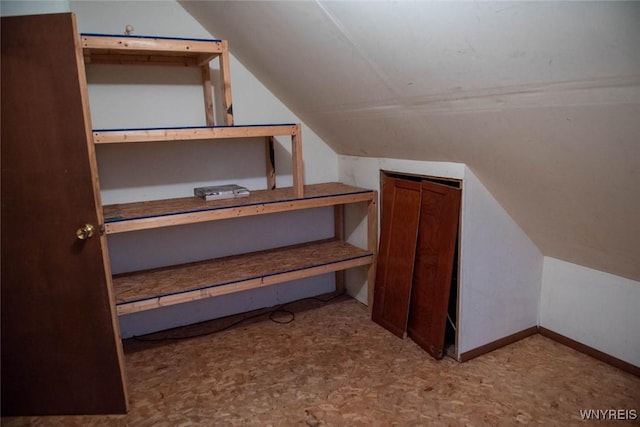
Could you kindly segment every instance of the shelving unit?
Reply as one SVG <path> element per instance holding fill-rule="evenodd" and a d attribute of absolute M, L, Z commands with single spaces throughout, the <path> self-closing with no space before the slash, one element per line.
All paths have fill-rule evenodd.
<path fill-rule="evenodd" d="M 115 276 L 114 284 L 118 314 L 125 314 L 293 280 L 364 265 L 370 265 L 374 262 L 375 238 L 368 242 L 367 249 L 358 248 L 342 241 L 342 207 L 346 204 L 365 202 L 369 204 L 368 226 L 375 234 L 375 191 L 337 183 L 306 185 L 304 197 L 299 198 L 294 195 L 292 188 L 256 191 L 244 198 L 206 202 L 201 199 L 192 197 L 104 206 L 105 222 L 105 232 L 109 234 L 192 223 L 331 206 L 336 207 L 336 236 L 333 240 L 314 242 L 272 250 Z"/>
<path fill-rule="evenodd" d="M 237 199 L 207 201 L 193 197 L 138 202 L 103 206 L 104 232 L 110 234 L 250 216 L 281 213 L 289 211 L 334 206 L 335 238 L 275 249 L 113 276 L 117 314 L 121 315 L 275 284 L 336 271 L 337 288 L 344 288 L 343 270 L 368 265 L 369 294 L 373 290 L 377 239 L 377 191 L 335 183 L 303 185 L 301 130 L 299 124 L 234 125 L 227 42 L 222 40 L 185 39 L 152 37 L 81 34 L 84 62 L 100 64 L 131 64 L 197 66 L 202 70 L 206 126 L 120 129 L 101 129 L 92 131 L 94 144 L 123 144 L 171 141 L 178 143 L 200 140 L 263 138 L 265 143 L 267 190 L 251 191 L 250 196 Z M 368 239 L 365 249 L 345 242 L 344 205 L 366 203 Z M 276 188 L 273 152 L 274 137 L 291 137 L 293 187 Z M 214 124 L 213 97 L 208 61 L 219 58 L 224 125 Z"/>

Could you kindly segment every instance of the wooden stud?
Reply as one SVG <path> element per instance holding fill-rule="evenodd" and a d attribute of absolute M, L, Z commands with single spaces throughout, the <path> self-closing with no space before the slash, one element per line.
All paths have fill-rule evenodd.
<path fill-rule="evenodd" d="M 292 144 L 292 165 L 293 183 L 294 191 L 297 197 L 303 197 L 304 193 L 303 161 L 302 152 L 302 148 L 301 129 L 299 124 L 295 124 L 296 130 L 291 136 Z"/>
<path fill-rule="evenodd" d="M 267 189 L 272 190 L 276 188 L 276 176 L 275 165 L 274 136 L 267 136 L 265 142 L 265 149 L 266 169 Z"/>
<path fill-rule="evenodd" d="M 233 109 L 231 89 L 231 83 L 229 59 L 228 48 L 228 43 L 226 40 L 221 42 L 222 44 L 222 51 L 219 57 L 220 67 L 222 104 L 224 120 L 224 124 L 229 125 L 234 125 L 233 113 Z"/>
<path fill-rule="evenodd" d="M 334 238 L 341 241 L 345 241 L 345 218 L 344 214 L 345 210 L 345 204 L 339 205 L 334 205 Z M 345 270 L 340 270 L 335 272 L 335 283 L 336 293 L 340 294 L 345 292 Z"/>
<path fill-rule="evenodd" d="M 213 100 L 213 96 L 211 78 L 209 63 L 208 62 L 205 64 L 200 66 L 201 70 L 201 76 L 203 87 L 204 102 L 205 114 L 205 118 L 207 126 L 212 126 L 215 124 L 214 115 Z"/>

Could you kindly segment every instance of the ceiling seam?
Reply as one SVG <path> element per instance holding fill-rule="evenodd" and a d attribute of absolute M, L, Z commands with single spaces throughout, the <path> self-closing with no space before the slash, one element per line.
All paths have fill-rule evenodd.
<path fill-rule="evenodd" d="M 365 50 L 356 42 L 354 37 L 347 31 L 345 27 L 335 15 L 333 14 L 323 5 L 321 0 L 315 0 L 315 2 L 328 19 L 338 30 L 344 37 L 355 49 L 360 56 L 367 64 L 384 86 L 394 97 L 397 105 L 401 104 L 396 101 L 399 97 L 392 87 L 387 81 L 386 76 L 374 62 L 365 54 Z"/>

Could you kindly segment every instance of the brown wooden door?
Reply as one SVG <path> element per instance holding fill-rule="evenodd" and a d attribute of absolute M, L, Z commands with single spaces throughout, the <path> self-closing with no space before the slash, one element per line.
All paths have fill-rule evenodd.
<path fill-rule="evenodd" d="M 385 174 L 382 187 L 382 211 L 380 241 L 377 263 L 377 268 L 372 315 L 373 320 L 399 337 L 404 337 L 406 333 L 416 248 L 416 244 L 420 214 L 421 183 L 388 177 Z"/>
<path fill-rule="evenodd" d="M 446 325 L 453 266 L 459 217 L 461 193 L 461 189 L 424 181 L 421 186 L 421 203 L 417 250 L 415 264 L 408 328 L 408 336 L 438 360 L 443 357 Z"/>
<path fill-rule="evenodd" d="M 82 57 L 74 17 L 71 13 L 22 17 L 2 17 L 1 30 L 1 177 L 2 183 L 1 220 L 1 373 L 2 415 L 126 413 L 126 397 L 121 344 L 112 301 L 111 278 L 105 250 L 106 238 L 98 231 L 92 239 L 78 240 L 76 230 L 87 223 L 99 228 L 102 221 L 97 191 L 96 168 L 90 131 Z"/>

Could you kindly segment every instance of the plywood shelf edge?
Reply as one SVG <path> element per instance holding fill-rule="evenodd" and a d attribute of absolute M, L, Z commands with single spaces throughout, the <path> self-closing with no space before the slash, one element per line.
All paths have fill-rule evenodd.
<path fill-rule="evenodd" d="M 129 143 L 175 141 L 181 141 L 215 139 L 249 138 L 279 136 L 294 136 L 300 134 L 300 126 L 296 124 L 267 124 L 263 125 L 206 126 L 184 127 L 125 129 L 105 129 L 93 130 L 94 144 Z"/>
<path fill-rule="evenodd" d="M 225 49 L 223 40 L 209 39 L 154 37 L 127 35 L 116 35 L 84 33 L 80 35 L 84 58 L 86 63 L 117 64 L 143 64 L 166 65 L 199 66 L 210 61 L 223 53 Z"/>

